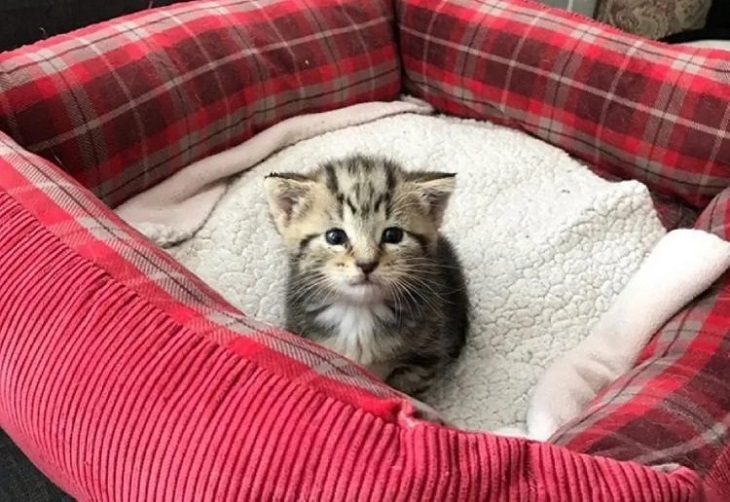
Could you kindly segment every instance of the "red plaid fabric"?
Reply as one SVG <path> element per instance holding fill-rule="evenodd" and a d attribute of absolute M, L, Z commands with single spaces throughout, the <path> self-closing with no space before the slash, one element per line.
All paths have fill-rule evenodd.
<path fill-rule="evenodd" d="M 437 6 L 425 0 L 401 0 L 397 6 L 406 89 L 451 114 L 495 121 L 517 127 L 571 152 L 604 176 L 638 179 L 660 194 L 655 200 L 667 226 L 686 225 L 694 210 L 667 202 L 678 199 L 700 210 L 716 195 L 695 226 L 730 239 L 730 190 L 717 195 L 730 184 L 730 72 L 728 53 L 667 46 L 633 37 L 573 15 L 521 0 L 445 0 Z M 672 320 L 654 338 L 635 369 L 601 393 L 581 419 L 567 425 L 552 441 L 577 451 L 653 465 L 676 464 L 694 469 L 718 495 L 730 489 L 730 421 L 730 274 Z"/>
<path fill-rule="evenodd" d="M 348 361 L 296 337 L 243 316 L 191 274 L 116 218 L 107 206 L 48 161 L 55 161 L 113 205 L 192 161 L 226 147 L 290 113 L 344 105 L 362 99 L 387 99 L 398 93 L 398 65 L 394 57 L 389 9 L 383 4 L 341 1 L 219 1 L 188 4 L 134 16 L 0 56 L 0 126 L 37 156 L 0 133 L 0 379 L 0 425 L 54 481 L 80 500 L 432 500 L 690 501 L 728 492 L 728 452 L 722 447 L 725 401 L 709 394 L 727 383 L 723 326 L 727 326 L 726 285 L 719 284 L 656 336 L 621 399 L 621 381 L 602 395 L 582 421 L 565 430 L 558 440 L 569 448 L 451 430 L 417 421 L 408 402 Z M 487 85 L 473 90 L 433 75 L 464 74 L 479 66 L 484 37 L 499 35 L 498 47 L 544 43 L 522 36 L 527 18 L 548 20 L 536 30 L 559 46 L 558 27 L 598 41 L 607 33 L 593 25 L 583 26 L 576 19 L 512 0 L 490 3 L 444 0 L 437 17 L 418 2 L 400 3 L 404 59 L 409 78 L 428 68 L 427 99 L 457 114 L 499 119 L 478 106 L 458 104 L 490 90 Z M 724 153 L 724 135 L 706 170 L 646 171 L 646 181 L 695 205 L 720 190 L 713 184 L 723 176 L 715 163 Z M 430 27 L 451 35 L 450 50 L 471 39 L 469 50 L 431 66 L 442 50 L 424 51 L 415 71 L 413 49 L 419 27 Z M 547 128 L 560 146 L 561 131 L 578 131 L 578 116 L 565 92 L 554 89 L 563 101 L 546 101 Z M 698 225 L 724 230 L 727 203 L 720 199 L 704 213 Z M 579 452 L 588 452 L 655 465 L 676 462 L 683 466 L 668 472 Z M 501 118 L 516 123 L 546 98 L 536 93 L 522 113 Z M 573 125 L 560 130 L 554 118 L 573 115 Z M 513 50 L 517 69 L 525 71 L 524 53 Z M 503 111 L 519 109 L 520 100 L 508 99 Z M 310 73 L 300 60 L 318 62 Z M 567 71 L 576 64 L 562 52 Z M 595 136 L 607 142 L 607 125 Z M 661 425 L 661 437 L 646 430 Z M 666 153 L 675 141 L 657 146 Z M 487 36 L 478 21 L 488 21 Z M 622 174 L 619 162 L 609 172 Z M 429 35 L 431 50 L 439 44 Z"/>
<path fill-rule="evenodd" d="M 678 464 L 690 468 L 707 479 L 709 484 L 727 491 L 730 486 L 730 271 L 687 308 L 678 314 L 659 331 L 644 351 L 636 367 L 601 393 L 581 419 L 558 433 L 553 439 L 557 443 L 578 451 L 648 464 Z M 730 239 L 730 189 L 726 189 L 707 207 L 694 227 L 716 234 L 726 240 Z"/>
<path fill-rule="evenodd" d="M 113 207 L 195 161 L 235 145 L 276 122 L 301 113 L 322 111 L 370 100 L 396 99 L 401 82 L 392 26 L 392 13 L 386 2 L 351 0 L 223 0 L 186 3 L 136 14 L 0 55 L 0 129 L 11 135 L 19 144 L 63 167 L 109 205 Z"/>
<path fill-rule="evenodd" d="M 630 35 L 573 14 L 525 0 L 444 0 L 436 4 L 429 0 L 400 0 L 397 5 L 405 89 L 453 115 L 485 119 L 516 127 L 560 147 L 604 173 L 642 180 L 651 190 L 682 201 L 696 208 L 702 208 L 730 183 L 730 104 L 730 76 L 727 53 L 722 51 L 671 46 Z"/>
<path fill-rule="evenodd" d="M 364 392 L 383 398 L 394 398 L 400 395 L 388 387 L 374 384 L 375 379 L 346 359 L 276 328 L 246 317 L 228 304 L 215 292 L 161 249 L 152 245 L 142 236 L 122 221 L 99 199 L 79 186 L 52 164 L 21 149 L 7 138 L 1 137 L 0 156 L 5 163 L 0 173 L 0 189 L 28 208 L 54 235 L 85 258 L 101 267 L 122 284 L 172 316 L 180 319 L 192 329 L 213 343 L 234 346 L 250 359 L 263 367 L 282 372 L 295 381 L 301 380 L 332 393 L 347 401 L 360 403 Z M 392 404 L 384 408 L 380 405 L 368 410 L 379 415 L 392 412 Z M 287 357 L 285 364 L 271 353 Z M 241 343 L 242 338 L 249 338 L 248 342 Z M 43 190 L 34 187 L 31 183 L 39 185 Z"/>
<path fill-rule="evenodd" d="M 298 338 L 244 317 L 184 269 L 125 225 L 93 195 L 47 161 L 25 151 L 0 132 L 0 349 L 0 425 L 36 464 L 62 488 L 80 501 L 117 501 L 244 500 L 249 501 L 436 500 L 482 501 L 527 500 L 659 502 L 699 500 L 706 492 L 695 472 L 682 468 L 666 474 L 638 464 L 578 454 L 553 445 L 454 430 L 417 421 L 408 402 L 347 361 Z"/>

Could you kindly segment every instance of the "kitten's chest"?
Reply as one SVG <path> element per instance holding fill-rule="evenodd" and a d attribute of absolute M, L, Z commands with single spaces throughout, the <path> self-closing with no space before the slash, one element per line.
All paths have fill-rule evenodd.
<path fill-rule="evenodd" d="M 370 306 L 361 306 L 344 303 L 335 303 L 317 315 L 316 321 L 329 329 L 330 336 L 319 341 L 325 346 L 363 365 L 368 366 L 389 359 L 400 344 L 400 340 L 392 334 L 386 326 L 394 320 L 393 312 L 386 306 L 382 304 L 378 304 Z"/>

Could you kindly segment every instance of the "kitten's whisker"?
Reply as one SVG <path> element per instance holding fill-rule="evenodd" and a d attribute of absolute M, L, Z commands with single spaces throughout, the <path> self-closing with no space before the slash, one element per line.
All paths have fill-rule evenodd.
<path fill-rule="evenodd" d="M 462 268 L 457 265 L 452 265 L 441 263 L 434 259 L 430 257 L 416 256 L 409 255 L 403 258 L 402 261 L 403 264 L 408 265 L 415 263 L 420 264 L 427 264 L 433 268 L 442 269 L 452 269 L 461 270 Z"/>
<path fill-rule="evenodd" d="M 318 190 L 301 195 L 308 207 L 307 214 L 280 214 L 276 221 L 286 221 L 287 228 L 305 235 L 324 234 L 328 247 L 322 247 L 319 240 L 292 250 L 287 291 L 287 327 L 301 335 L 322 343 L 365 365 L 384 365 L 383 371 L 388 383 L 407 393 L 421 392 L 429 386 L 440 367 L 463 348 L 467 301 L 464 294 L 455 296 L 450 290 L 461 286 L 464 280 L 454 250 L 436 233 L 427 235 L 423 247 L 408 238 L 397 248 L 389 246 L 384 250 L 381 265 L 373 275 L 373 284 L 349 287 L 340 279 L 343 268 L 335 266 L 336 260 L 351 260 L 349 243 L 354 247 L 377 244 L 383 238 L 382 213 L 390 212 L 388 224 L 410 230 L 406 222 L 416 217 L 422 219 L 436 232 L 436 222 L 429 213 L 429 204 L 445 203 L 453 187 L 453 179 L 423 172 L 408 173 L 395 163 L 381 158 L 355 156 L 342 160 L 332 160 L 308 175 L 278 173 L 276 182 L 267 187 L 269 197 L 288 197 L 302 190 L 285 191 L 288 184 L 295 188 L 304 183 L 317 185 Z M 442 197 L 426 198 L 424 190 L 441 191 Z M 333 197 L 311 197 L 320 190 L 331 193 Z M 353 343 L 343 343 L 342 337 L 358 337 Z M 288 199 L 279 209 L 291 207 Z M 276 213 L 278 206 L 272 205 L 271 210 Z M 414 364 L 414 360 L 429 361 Z M 462 332 L 454 333 L 454 327 Z"/>
<path fill-rule="evenodd" d="M 294 291 L 291 298 L 300 300 L 307 296 L 326 297 L 332 296 L 330 289 L 325 287 L 330 281 L 324 276 L 318 276 L 314 279 L 308 281 L 303 278 L 298 278 L 293 281 L 289 289 L 290 293 L 293 289 Z"/>
<path fill-rule="evenodd" d="M 400 290 L 409 296 L 412 302 L 412 308 L 418 308 L 424 305 L 427 309 L 438 313 L 438 309 L 433 302 L 433 299 L 428 297 L 418 288 L 413 287 L 417 281 L 412 276 L 406 281 L 399 281 Z M 428 291 L 433 292 L 434 291 L 432 287 L 428 286 Z M 434 294 L 435 299 L 440 299 L 439 295 Z"/>
<path fill-rule="evenodd" d="M 413 293 L 419 299 L 423 305 L 425 305 L 437 315 L 442 316 L 443 312 L 437 307 L 435 300 L 438 300 L 440 304 L 444 304 L 443 297 L 435 290 L 433 285 L 417 277 L 411 277 L 409 281 L 415 287 Z M 424 288 L 426 292 L 423 291 Z"/>

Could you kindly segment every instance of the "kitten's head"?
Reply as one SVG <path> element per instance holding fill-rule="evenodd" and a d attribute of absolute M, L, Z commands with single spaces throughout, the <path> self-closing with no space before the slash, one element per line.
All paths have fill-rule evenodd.
<path fill-rule="evenodd" d="M 438 233 L 449 198 L 455 187 L 454 174 L 427 172 L 406 172 L 396 163 L 380 158 L 355 156 L 328 163 L 309 175 L 287 174 L 270 174 L 265 181 L 265 189 L 272 216 L 278 230 L 290 248 L 303 290 L 308 289 L 312 295 L 348 299 L 354 302 L 376 302 L 402 295 L 406 282 L 418 280 L 418 271 L 427 269 L 438 238 Z"/>

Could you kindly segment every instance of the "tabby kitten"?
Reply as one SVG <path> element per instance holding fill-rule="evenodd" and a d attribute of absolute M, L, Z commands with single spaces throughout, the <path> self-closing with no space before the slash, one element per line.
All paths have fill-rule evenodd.
<path fill-rule="evenodd" d="M 465 343 L 468 301 L 462 270 L 452 245 L 438 233 L 448 201 L 455 187 L 454 174 L 404 171 L 398 164 L 383 158 L 354 156 L 327 163 L 309 175 L 274 173 L 265 178 L 265 190 L 273 219 L 290 250 L 286 329 L 312 340 L 357 362 L 394 387 L 410 395 L 417 395 L 429 388 L 441 370 L 458 355 Z"/>

